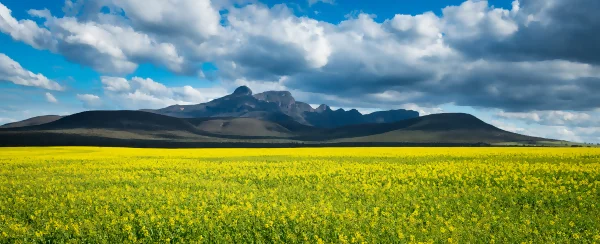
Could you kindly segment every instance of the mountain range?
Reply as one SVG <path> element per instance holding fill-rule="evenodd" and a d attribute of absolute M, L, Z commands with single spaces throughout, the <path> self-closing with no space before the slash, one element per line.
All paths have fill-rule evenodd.
<path fill-rule="evenodd" d="M 57 116 L 53 115 L 36 117 L 19 122 L 11 123 L 0 127 L 0 146 L 35 146 L 68 145 L 155 147 L 249 147 L 304 146 L 352 146 L 435 145 L 463 145 L 530 144 L 553 143 L 553 140 L 522 135 L 502 130 L 484 122 L 470 114 L 454 113 L 434 114 L 419 117 L 419 112 L 402 109 L 376 112 L 364 115 L 355 109 L 347 110 L 340 109 L 332 110 L 327 104 L 314 108 L 307 103 L 296 101 L 289 91 L 271 91 L 255 94 L 246 86 L 238 87 L 232 94 L 205 103 L 193 105 L 175 105 L 160 109 L 147 109 L 136 111 L 87 111 L 67 116 Z"/>
<path fill-rule="evenodd" d="M 181 118 L 227 117 L 245 117 L 249 118 L 266 119 L 262 116 L 272 116 L 272 114 L 284 114 L 301 124 L 322 128 L 332 128 L 350 125 L 370 123 L 385 123 L 394 122 L 406 119 L 419 117 L 419 113 L 415 111 L 399 109 L 395 110 L 377 112 L 365 115 L 361 114 L 358 110 L 354 109 L 346 111 L 342 109 L 333 110 L 328 106 L 323 104 L 315 109 L 308 104 L 296 100 L 289 91 L 269 91 L 253 95 L 251 89 L 245 86 L 241 86 L 235 90 L 232 94 L 213 100 L 207 103 L 192 105 L 174 105 L 166 108 L 155 110 L 143 110 L 146 111 Z"/>

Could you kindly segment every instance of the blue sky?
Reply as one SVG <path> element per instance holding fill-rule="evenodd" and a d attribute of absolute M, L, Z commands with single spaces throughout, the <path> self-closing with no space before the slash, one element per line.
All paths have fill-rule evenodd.
<path fill-rule="evenodd" d="M 594 30 L 600 26 L 593 10 L 599 5 L 593 0 L 568 0 L 476 1 L 390 1 L 315 1 L 177 0 L 178 5 L 166 5 L 166 1 L 112 0 L 27 0 L 0 0 L 0 124 L 46 114 L 68 114 L 91 109 L 127 109 L 158 108 L 176 103 L 189 104 L 204 102 L 225 95 L 240 85 L 247 85 L 256 92 L 268 90 L 290 90 L 298 100 L 316 104 L 325 103 L 335 108 L 357 108 L 363 112 L 402 108 L 418 110 L 423 114 L 446 112 L 467 112 L 504 129 L 525 134 L 577 141 L 600 142 L 599 111 L 600 74 L 596 43 L 600 40 Z"/>

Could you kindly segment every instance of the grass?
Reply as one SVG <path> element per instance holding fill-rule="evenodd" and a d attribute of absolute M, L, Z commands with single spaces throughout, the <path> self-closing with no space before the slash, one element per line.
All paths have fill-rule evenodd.
<path fill-rule="evenodd" d="M 600 242 L 600 149 L 594 148 L 352 148 L 256 149 L 140 149 L 73 147 L 51 147 L 47 148 L 0 148 L 0 242 L 65 242 L 70 241 L 100 243 L 190 242 L 319 243 L 398 243 L 413 242 L 468 243 L 472 242 L 503 243 Z"/>

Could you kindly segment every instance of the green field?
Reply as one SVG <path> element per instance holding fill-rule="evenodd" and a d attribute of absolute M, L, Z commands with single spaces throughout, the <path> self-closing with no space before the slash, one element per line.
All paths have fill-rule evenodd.
<path fill-rule="evenodd" d="M 63 242 L 90 243 L 206 242 L 265 243 L 455 243 L 600 243 L 600 148 L 339 148 L 297 149 L 139 149 L 76 147 L 70 148 L 49 148 L 0 148 L 0 243 Z"/>

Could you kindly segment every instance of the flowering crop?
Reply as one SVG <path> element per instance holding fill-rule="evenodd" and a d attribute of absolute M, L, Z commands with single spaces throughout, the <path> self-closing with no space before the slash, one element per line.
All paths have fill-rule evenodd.
<path fill-rule="evenodd" d="M 523 243 L 600 242 L 600 150 L 592 148 L 330 148 L 308 149 L 137 149 L 79 147 L 54 147 L 50 148 L 0 148 L 0 242 L 34 242 L 137 243 L 153 242 L 360 243 L 452 242 Z"/>

